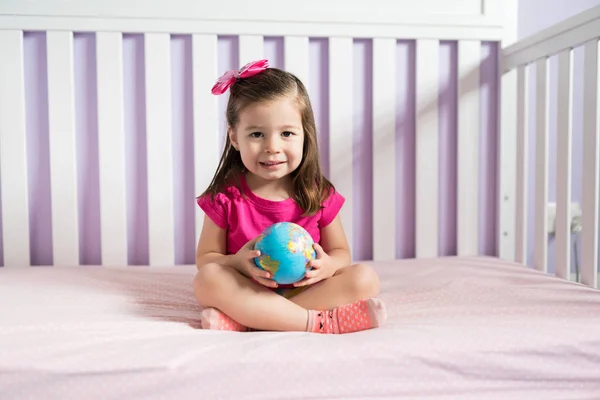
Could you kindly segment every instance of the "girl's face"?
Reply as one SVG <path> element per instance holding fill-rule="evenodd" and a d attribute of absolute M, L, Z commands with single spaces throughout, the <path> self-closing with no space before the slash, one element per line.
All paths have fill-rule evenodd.
<path fill-rule="evenodd" d="M 263 181 L 275 181 L 284 178 L 289 179 L 289 174 L 299 167 L 302 160 L 304 136 L 300 113 L 295 100 L 290 95 L 276 100 L 249 106 L 239 115 L 239 122 L 234 130 L 229 131 L 231 143 L 240 152 L 241 158 L 247 170 Z"/>

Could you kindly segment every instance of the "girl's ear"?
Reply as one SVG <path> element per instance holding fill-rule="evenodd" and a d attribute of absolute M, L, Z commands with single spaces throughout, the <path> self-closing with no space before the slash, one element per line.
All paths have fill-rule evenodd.
<path fill-rule="evenodd" d="M 239 151 L 239 145 L 237 141 L 237 136 L 231 127 L 229 127 L 228 130 L 228 135 L 231 143 L 234 148 L 234 149 Z"/>

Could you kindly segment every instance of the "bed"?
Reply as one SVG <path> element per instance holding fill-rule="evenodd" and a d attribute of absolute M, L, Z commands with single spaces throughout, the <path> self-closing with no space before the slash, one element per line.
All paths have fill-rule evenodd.
<path fill-rule="evenodd" d="M 491 257 L 443 257 L 432 260 L 405 260 L 375 264 L 383 282 L 381 298 L 389 305 L 389 323 L 379 329 L 341 336 L 294 333 L 208 331 L 200 329 L 199 310 L 189 285 L 195 271 L 193 266 L 148 268 L 112 267 L 9 269 L 1 272 L 0 287 L 3 298 L 13 299 L 0 310 L 0 385 L 5 399 L 52 398 L 152 399 L 181 398 L 271 399 L 350 398 L 413 398 L 424 399 L 451 398 L 505 399 L 509 396 L 531 399 L 595 398 L 600 391 L 600 297 L 595 290 Z"/>
<path fill-rule="evenodd" d="M 598 224 L 600 107 L 599 58 L 600 7 L 593 8 L 525 39 L 516 40 L 516 0 L 401 2 L 318 2 L 309 0 L 294 14 L 265 0 L 233 1 L 218 9 L 182 0 L 149 4 L 55 0 L 44 2 L 4 1 L 0 6 L 0 202 L 0 399 L 173 399 L 455 398 L 600 399 L 600 293 L 598 289 Z M 195 272 L 194 249 L 203 217 L 194 200 L 212 177 L 222 143 L 224 98 L 212 96 L 209 89 L 220 73 L 262 56 L 305 79 L 314 105 L 326 175 L 348 199 L 341 216 L 356 260 L 370 263 L 381 276 L 381 297 L 388 306 L 388 323 L 377 329 L 344 335 L 262 332 L 239 333 L 203 330 L 191 283 Z"/>

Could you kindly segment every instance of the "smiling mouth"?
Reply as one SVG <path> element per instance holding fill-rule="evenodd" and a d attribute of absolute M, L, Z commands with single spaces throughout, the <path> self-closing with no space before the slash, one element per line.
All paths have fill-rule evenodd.
<path fill-rule="evenodd" d="M 279 161 L 275 162 L 260 162 L 261 165 L 266 166 L 274 166 L 279 165 L 285 163 L 282 161 Z"/>

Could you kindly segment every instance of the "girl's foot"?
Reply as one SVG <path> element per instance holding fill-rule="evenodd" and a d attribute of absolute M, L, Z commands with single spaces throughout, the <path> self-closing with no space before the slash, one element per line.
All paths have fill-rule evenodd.
<path fill-rule="evenodd" d="M 249 329 L 231 318 L 217 309 L 212 307 L 203 309 L 201 313 L 202 327 L 203 329 L 220 330 L 230 331 L 243 332 L 249 331 Z"/>
<path fill-rule="evenodd" d="M 315 333 L 340 334 L 355 332 L 375 328 L 384 324 L 387 318 L 387 315 L 384 303 L 380 300 L 375 298 L 361 300 L 326 311 L 316 310 L 308 310 L 308 318 L 307 331 Z"/>

